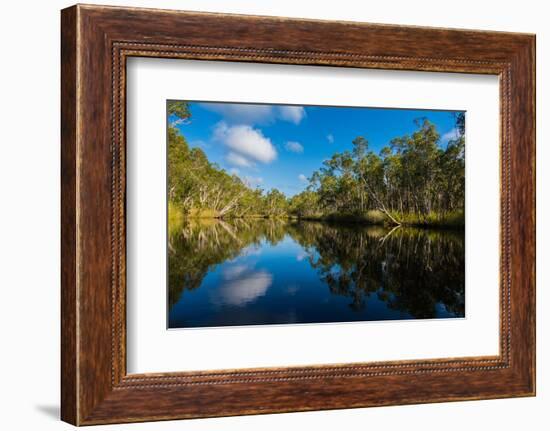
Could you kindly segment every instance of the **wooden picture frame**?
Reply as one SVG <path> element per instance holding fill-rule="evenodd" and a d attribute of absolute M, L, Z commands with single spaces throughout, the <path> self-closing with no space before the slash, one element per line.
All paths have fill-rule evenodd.
<path fill-rule="evenodd" d="M 61 418 L 66 422 L 81 425 L 360 407 L 526 396 L 535 395 L 535 35 L 386 25 L 110 7 L 78 5 L 62 10 L 61 42 L 62 232 Z M 276 368 L 128 375 L 126 371 L 125 272 L 125 64 L 129 56 L 135 56 L 403 70 L 491 74 L 500 76 L 501 166 L 500 354 L 496 356 Z"/>

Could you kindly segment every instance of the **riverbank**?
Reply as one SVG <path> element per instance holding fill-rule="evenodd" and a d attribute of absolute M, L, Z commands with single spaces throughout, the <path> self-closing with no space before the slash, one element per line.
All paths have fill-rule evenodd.
<path fill-rule="evenodd" d="M 353 223 L 369 225 L 373 225 L 394 226 L 398 225 L 422 228 L 432 228 L 461 229 L 465 227 L 464 211 L 458 211 L 442 214 L 433 213 L 423 216 L 416 214 L 408 214 L 392 213 L 393 220 L 385 214 L 381 211 L 377 210 L 371 210 L 362 214 L 352 213 L 333 213 L 325 214 L 321 213 L 304 215 L 294 214 L 271 215 L 261 214 L 248 214 L 245 216 L 227 216 L 222 218 L 229 219 L 283 219 L 326 222 L 343 223 Z M 168 213 L 169 228 L 176 226 L 180 226 L 184 218 L 197 219 L 222 219 L 215 210 L 207 209 L 200 210 L 194 208 L 186 215 L 174 205 L 169 202 Z M 394 219 L 400 222 L 396 223 Z"/>
<path fill-rule="evenodd" d="M 415 227 L 436 228 L 456 228 L 454 229 L 464 228 L 465 224 L 464 212 L 458 211 L 445 214 L 439 214 L 433 213 L 423 216 L 416 214 L 406 214 L 392 213 L 392 217 L 400 223 L 397 223 L 381 211 L 376 210 L 372 210 L 362 214 L 352 214 L 338 213 L 311 215 L 298 217 L 298 219 L 316 221 L 356 223 L 375 225 L 383 225 L 394 226 L 399 225 Z"/>

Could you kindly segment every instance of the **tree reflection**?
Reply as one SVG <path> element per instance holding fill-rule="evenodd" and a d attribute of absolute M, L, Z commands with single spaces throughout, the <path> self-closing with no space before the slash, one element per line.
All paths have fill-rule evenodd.
<path fill-rule="evenodd" d="M 207 273 L 217 265 L 243 254 L 248 253 L 265 241 L 274 246 L 284 238 L 286 224 L 283 220 L 269 219 L 236 219 L 228 221 L 212 219 L 184 219 L 178 227 L 169 231 L 168 244 L 168 269 L 169 291 L 169 305 L 171 306 L 178 301 L 185 290 L 193 290 L 199 287 Z"/>
<path fill-rule="evenodd" d="M 455 231 L 400 228 L 392 230 L 379 226 L 366 226 L 355 224 L 337 224 L 271 219 L 238 219 L 225 221 L 209 219 L 185 219 L 177 229 L 172 229 L 169 235 L 169 301 L 171 306 L 178 301 L 184 291 L 198 288 L 209 271 L 218 265 L 261 247 L 264 242 L 274 246 L 288 235 L 304 249 L 302 260 L 317 272 L 319 278 L 332 294 L 349 298 L 351 310 L 364 311 L 370 299 L 382 301 L 388 308 L 399 311 L 414 318 L 430 318 L 438 315 L 464 317 L 464 231 Z M 244 304 L 263 293 L 272 280 L 262 273 L 254 274 L 238 265 L 229 265 L 224 271 L 224 279 L 229 282 L 221 292 L 220 301 Z M 239 290 L 239 280 L 254 286 L 252 293 Z"/>
<path fill-rule="evenodd" d="M 443 305 L 450 316 L 464 316 L 464 248 L 463 231 L 441 231 L 405 228 L 398 228 L 391 231 L 377 227 L 364 227 L 356 225 L 332 225 L 324 223 L 303 223 L 290 225 L 291 235 L 308 250 L 310 265 L 318 271 L 320 277 L 327 285 L 332 293 L 351 298 L 350 307 L 355 310 L 363 310 L 370 295 L 375 295 L 390 308 L 410 314 L 415 318 L 428 318 L 436 316 L 438 303 Z"/>

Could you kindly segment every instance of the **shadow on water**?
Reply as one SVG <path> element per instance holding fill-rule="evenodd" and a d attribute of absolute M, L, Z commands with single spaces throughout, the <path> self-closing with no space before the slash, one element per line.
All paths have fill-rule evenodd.
<path fill-rule="evenodd" d="M 390 229 L 381 226 L 270 219 L 241 219 L 226 221 L 208 219 L 187 219 L 169 233 L 169 289 L 170 327 L 203 326 L 220 326 L 235 324 L 245 324 L 415 319 L 450 317 L 464 317 L 464 232 L 405 228 Z M 250 264 L 250 250 L 266 255 L 253 260 L 259 269 L 246 272 L 244 263 Z M 199 291 L 203 285 L 210 295 L 196 295 L 186 308 L 185 297 Z M 232 284 L 218 282 L 232 272 L 239 275 Z M 202 311 L 202 316 L 192 319 L 184 318 L 192 313 L 191 308 Z"/>

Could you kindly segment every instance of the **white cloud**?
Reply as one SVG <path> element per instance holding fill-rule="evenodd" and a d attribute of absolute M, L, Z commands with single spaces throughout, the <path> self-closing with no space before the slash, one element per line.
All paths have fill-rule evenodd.
<path fill-rule="evenodd" d="M 234 166 L 245 167 L 252 167 L 253 165 L 254 164 L 245 157 L 239 154 L 233 152 L 229 152 L 225 157 L 226 161 L 230 164 Z M 238 169 L 235 170 L 239 171 Z"/>
<path fill-rule="evenodd" d="M 240 169 L 234 168 L 229 169 L 229 173 L 236 176 L 240 177 L 244 184 L 251 188 L 254 188 L 264 183 L 263 177 L 243 176 L 240 175 Z M 246 159 L 241 159 L 239 155 L 234 153 L 230 153 L 226 156 L 226 160 L 230 163 L 236 164 L 241 163 L 247 163 Z"/>
<path fill-rule="evenodd" d="M 278 119 L 296 124 L 299 124 L 306 114 L 305 108 L 298 106 L 286 106 L 253 104 L 231 103 L 201 103 L 200 106 L 210 111 L 220 114 L 226 122 L 233 124 L 245 124 L 249 125 L 262 124 L 268 124 L 273 122 Z"/>
<path fill-rule="evenodd" d="M 286 141 L 285 148 L 286 150 L 294 153 L 303 153 L 304 149 L 303 147 L 300 143 L 293 141 L 288 141 L 287 143 Z"/>
<path fill-rule="evenodd" d="M 263 178 L 259 177 L 255 177 L 247 176 L 243 178 L 243 182 L 249 187 L 252 188 L 256 187 L 262 184 L 263 182 Z"/>
<path fill-rule="evenodd" d="M 326 137 L 329 143 L 332 143 L 330 144 L 334 143 L 334 138 L 333 134 L 328 134 Z"/>
<path fill-rule="evenodd" d="M 270 105 L 247 104 L 231 103 L 202 103 L 201 106 L 206 109 L 222 115 L 224 119 L 232 123 L 245 124 L 253 124 L 269 122 L 273 116 L 273 111 Z"/>
<path fill-rule="evenodd" d="M 225 159 L 231 164 L 242 167 L 249 167 L 254 165 L 254 162 L 269 163 L 273 161 L 277 158 L 277 152 L 270 139 L 264 136 L 260 130 L 252 128 L 251 126 L 245 125 L 228 126 L 225 122 L 221 122 L 216 125 L 214 132 L 214 139 L 225 145 L 230 150 Z"/>
<path fill-rule="evenodd" d="M 454 128 L 450 130 L 442 135 L 441 135 L 440 139 L 443 144 L 447 144 L 450 140 L 455 139 L 456 139 L 460 136 L 459 135 L 457 128 Z"/>
<path fill-rule="evenodd" d="M 303 174 L 299 174 L 298 177 L 298 179 L 302 182 L 306 182 L 308 181 L 307 177 Z"/>
<path fill-rule="evenodd" d="M 299 124 L 306 114 L 306 112 L 304 108 L 300 106 L 278 106 L 278 112 L 279 110 L 278 116 L 283 120 L 291 122 L 295 124 Z"/>

